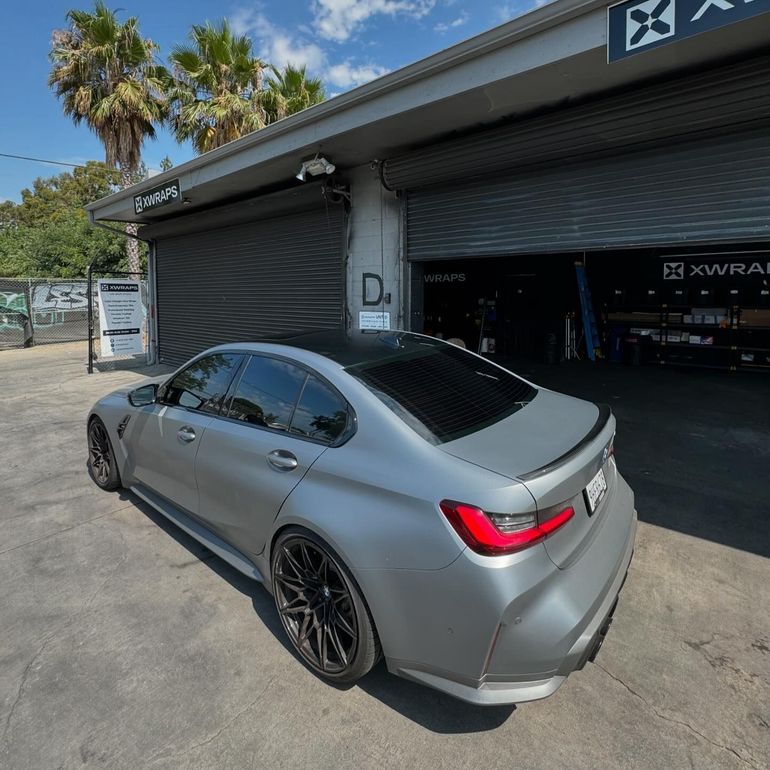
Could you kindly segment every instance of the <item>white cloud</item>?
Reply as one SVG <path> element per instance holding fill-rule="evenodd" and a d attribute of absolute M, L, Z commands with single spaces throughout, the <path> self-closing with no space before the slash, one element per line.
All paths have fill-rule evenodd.
<path fill-rule="evenodd" d="M 374 63 L 359 64 L 350 58 L 335 64 L 330 63 L 327 54 L 321 46 L 301 34 L 304 28 L 298 27 L 300 34 L 296 35 L 276 26 L 258 9 L 240 8 L 233 13 L 229 20 L 235 34 L 251 36 L 255 41 L 258 55 L 275 66 L 282 67 L 289 63 L 298 66 L 306 66 L 310 73 L 320 76 L 337 91 L 343 91 L 370 81 L 387 73 L 388 69 Z"/>
<path fill-rule="evenodd" d="M 310 70 L 318 72 L 324 67 L 326 57 L 321 47 L 314 43 L 294 36 L 288 32 L 275 26 L 259 11 L 242 8 L 235 11 L 229 20 L 236 34 L 253 36 L 256 41 L 259 56 L 278 67 L 283 67 L 288 63 L 297 66 L 305 66 Z"/>
<path fill-rule="evenodd" d="M 338 42 L 344 42 L 370 18 L 376 15 L 384 15 L 391 16 L 404 15 L 414 19 L 419 19 L 429 14 L 436 4 L 436 0 L 314 0 L 314 28 L 322 38 Z"/>
<path fill-rule="evenodd" d="M 509 3 L 498 6 L 494 9 L 496 17 L 500 23 L 504 23 L 522 15 L 530 11 L 550 3 L 553 0 L 529 0 L 526 2 L 517 2 Z"/>
<path fill-rule="evenodd" d="M 464 10 L 459 16 L 449 22 L 440 22 L 434 26 L 434 31 L 440 34 L 443 34 L 452 29 L 460 27 L 466 24 L 470 20 L 470 15 Z"/>
<path fill-rule="evenodd" d="M 388 69 L 375 64 L 360 65 L 356 65 L 348 61 L 328 67 L 325 74 L 326 79 L 333 85 L 343 89 L 348 89 L 365 83 L 375 79 L 387 73 Z"/>

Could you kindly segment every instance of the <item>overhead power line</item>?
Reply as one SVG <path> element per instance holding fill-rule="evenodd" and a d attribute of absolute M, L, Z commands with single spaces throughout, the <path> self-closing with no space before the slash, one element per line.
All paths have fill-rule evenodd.
<path fill-rule="evenodd" d="M 77 164 L 58 161 L 24 156 L 4 153 L 0 153 L 0 157 L 5 157 L 9 158 L 41 163 L 57 165 L 78 168 L 84 168 L 85 166 L 81 164 Z"/>

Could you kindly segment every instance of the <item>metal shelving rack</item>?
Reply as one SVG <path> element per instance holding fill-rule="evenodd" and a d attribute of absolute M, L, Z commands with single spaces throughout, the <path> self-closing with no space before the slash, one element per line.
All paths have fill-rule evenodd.
<path fill-rule="evenodd" d="M 727 320 L 724 324 L 686 323 L 678 318 L 692 314 L 695 305 L 673 305 L 664 303 L 656 306 L 649 305 L 625 312 L 605 312 L 605 324 L 622 324 L 632 328 L 659 329 L 659 339 L 650 338 L 645 342 L 644 347 L 655 352 L 655 362 L 661 365 L 729 370 L 770 371 L 770 326 L 741 324 L 742 313 L 755 311 L 755 308 L 742 308 L 736 305 L 727 308 Z M 695 344 L 675 338 L 685 332 L 689 333 L 694 331 L 700 332 L 702 336 L 710 336 L 714 338 L 713 344 Z M 630 321 L 627 317 L 637 312 L 646 314 L 647 320 Z M 659 318 L 655 322 L 648 317 L 656 313 Z M 626 318 L 611 318 L 615 314 Z M 646 335 L 638 335 L 641 339 Z"/>

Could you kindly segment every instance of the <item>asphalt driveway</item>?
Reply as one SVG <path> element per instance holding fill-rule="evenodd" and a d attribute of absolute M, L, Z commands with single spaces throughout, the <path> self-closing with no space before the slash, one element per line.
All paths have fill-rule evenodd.
<path fill-rule="evenodd" d="M 82 343 L 0 352 L 0 768 L 233 768 L 632 767 L 765 768 L 770 758 L 770 381 L 707 373 L 693 378 L 654 369 L 592 371 L 578 365 L 524 371 L 544 384 L 611 403 L 619 419 L 618 463 L 637 493 L 640 522 L 635 555 L 613 627 L 596 663 L 573 675 L 552 698 L 517 708 L 477 709 L 387 674 L 382 664 L 358 685 L 346 690 L 329 688 L 300 664 L 285 643 L 270 597 L 127 493 L 102 493 L 87 476 L 84 417 L 94 399 L 138 376 L 128 371 L 86 375 Z"/>

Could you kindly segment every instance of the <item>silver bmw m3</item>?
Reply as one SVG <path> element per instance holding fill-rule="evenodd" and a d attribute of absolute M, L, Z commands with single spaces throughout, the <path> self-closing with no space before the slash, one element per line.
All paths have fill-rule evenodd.
<path fill-rule="evenodd" d="M 636 522 L 633 493 L 618 472 L 613 451 L 615 420 L 608 408 L 542 389 L 481 357 L 446 342 L 413 333 L 352 334 L 316 333 L 265 342 L 222 345 L 200 354 L 169 377 L 115 392 L 96 403 L 87 420 L 89 463 L 94 481 L 105 490 L 126 487 L 244 574 L 260 582 L 272 593 L 284 630 L 302 660 L 318 675 L 333 682 L 350 683 L 365 675 L 382 655 L 390 671 L 475 704 L 511 704 L 547 697 L 597 653 L 608 630 L 633 551 Z"/>

